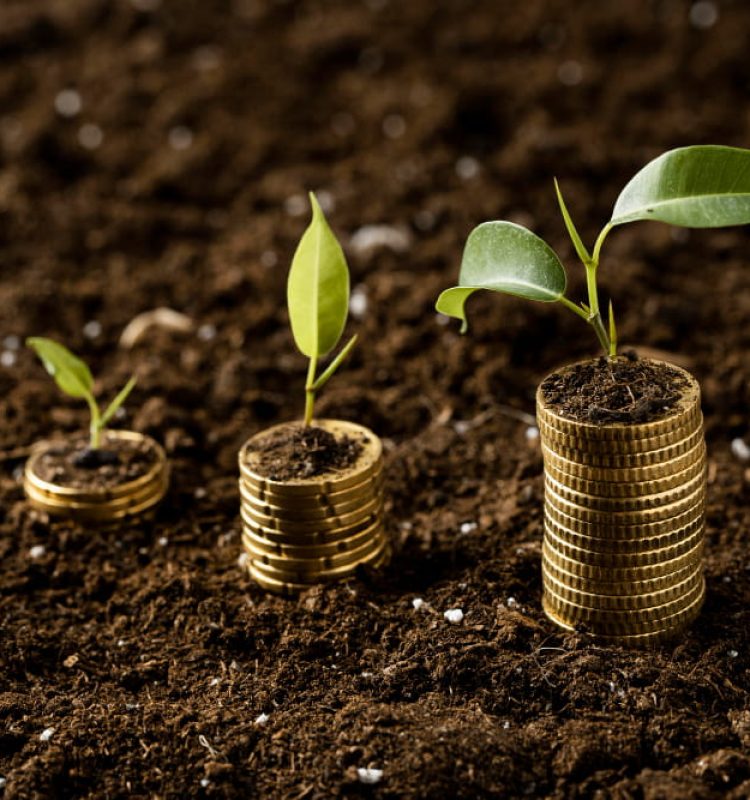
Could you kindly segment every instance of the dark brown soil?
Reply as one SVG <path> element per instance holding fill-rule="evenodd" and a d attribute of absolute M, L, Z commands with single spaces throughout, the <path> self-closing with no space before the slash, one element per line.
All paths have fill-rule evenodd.
<path fill-rule="evenodd" d="M 653 222 L 623 227 L 607 238 L 600 269 L 603 308 L 613 295 L 621 341 L 646 355 L 687 367 L 701 382 L 709 453 L 706 605 L 695 627 L 677 644 L 649 653 L 612 648 L 555 629 L 541 613 L 542 461 L 530 421 L 537 385 L 552 369 L 597 355 L 595 337 L 581 320 L 561 307 L 486 294 L 471 301 L 471 336 L 435 317 L 438 291 L 455 283 L 465 237 L 479 221 L 509 217 L 550 240 L 569 267 L 571 299 L 584 299 L 585 287 L 554 199 L 555 174 L 584 241 L 592 243 L 623 184 L 648 160 L 667 148 L 699 141 L 747 146 L 750 3 L 721 0 L 717 24 L 705 30 L 689 22 L 691 3 L 678 0 L 587 1 L 183 0 L 120 0 L 4 0 L 0 5 L 0 764 L 5 799 L 375 798 L 743 798 L 750 795 L 750 465 L 731 454 L 732 439 L 750 436 L 750 230 L 677 231 Z M 241 568 L 237 452 L 250 435 L 301 414 L 306 363 L 295 351 L 284 307 L 286 270 L 306 222 L 305 190 L 315 189 L 348 253 L 354 287 L 368 306 L 347 328 L 361 344 L 319 397 L 318 414 L 365 424 L 384 440 L 389 529 L 396 553 L 383 578 L 312 590 L 295 601 L 268 596 L 253 585 Z M 28 335 L 53 335 L 84 356 L 113 395 L 134 371 L 140 379 L 119 426 L 145 431 L 164 443 L 174 465 L 172 487 L 154 521 L 107 533 L 43 518 L 23 501 L 19 450 L 40 439 L 84 430 L 87 409 L 63 399 L 30 352 L 14 349 Z M 132 351 L 117 347 L 119 335 L 135 314 L 163 305 L 194 320 L 194 334 L 154 328 Z M 366 224 L 399 226 L 401 249 L 353 247 L 354 232 Z M 77 89 L 83 107 L 73 118 L 55 111 L 55 98 L 65 88 Z M 357 769 L 383 769 L 378 785 L 361 785 Z M 461 607 L 464 622 L 450 625 L 443 613 Z"/>
<path fill-rule="evenodd" d="M 283 429 L 274 431 L 253 442 L 248 449 L 254 454 L 253 467 L 260 474 L 271 479 L 280 481 L 311 478 L 340 471 L 355 464 L 362 451 L 362 444 L 347 436 L 336 437 L 331 433 L 315 426 L 305 427 L 300 424 L 291 423 Z"/>
<path fill-rule="evenodd" d="M 136 479 L 147 473 L 157 460 L 157 452 L 148 439 L 138 442 L 109 438 L 105 434 L 100 449 L 90 450 L 88 437 L 71 437 L 62 443 L 51 443 L 37 463 L 37 474 L 44 480 L 66 488 L 87 489 L 109 489 Z"/>
<path fill-rule="evenodd" d="M 574 364 L 550 375 L 541 383 L 543 396 L 550 409 L 563 416 L 578 421 L 596 424 L 617 423 L 631 424 L 646 423 L 667 417 L 677 405 L 688 382 L 681 372 L 666 364 L 639 358 L 635 354 L 631 357 L 608 358 L 603 356 L 590 362 Z"/>

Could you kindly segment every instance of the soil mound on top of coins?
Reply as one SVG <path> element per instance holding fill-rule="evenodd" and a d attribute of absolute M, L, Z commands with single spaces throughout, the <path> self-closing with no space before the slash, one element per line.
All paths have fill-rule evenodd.
<path fill-rule="evenodd" d="M 297 425 L 290 425 L 279 430 L 274 431 L 263 437 L 251 448 L 255 456 L 253 468 L 265 477 L 279 481 L 311 478 L 331 472 L 339 471 L 351 466 L 357 461 L 362 450 L 362 444 L 349 436 L 336 437 L 329 432 L 315 426 L 305 427 Z"/>
<path fill-rule="evenodd" d="M 617 423 L 641 424 L 664 418 L 673 410 L 688 382 L 678 370 L 666 364 L 640 359 L 633 355 L 616 359 L 601 357 L 593 361 L 573 365 L 549 376 L 542 384 L 543 397 L 553 411 L 577 421 L 598 424 Z"/>
<path fill-rule="evenodd" d="M 146 474 L 156 461 L 157 455 L 152 445 L 143 441 L 134 442 L 116 439 L 106 440 L 101 448 L 94 450 L 90 449 L 87 437 L 76 437 L 50 446 L 38 462 L 37 473 L 43 480 L 62 486 L 75 489 L 110 489 L 136 479 Z"/>

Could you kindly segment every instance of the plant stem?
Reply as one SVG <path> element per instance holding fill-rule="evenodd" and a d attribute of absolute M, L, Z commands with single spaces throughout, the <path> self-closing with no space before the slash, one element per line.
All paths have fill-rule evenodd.
<path fill-rule="evenodd" d="M 98 449 L 100 445 L 101 433 L 102 428 L 100 412 L 97 404 L 93 396 L 88 395 L 86 399 L 90 409 L 91 414 L 90 429 L 90 448 L 94 450 Z"/>
<path fill-rule="evenodd" d="M 310 358 L 305 389 L 306 395 L 304 423 L 307 428 L 312 423 L 313 417 L 315 397 L 316 390 L 314 386 L 316 377 L 317 357 Z"/>

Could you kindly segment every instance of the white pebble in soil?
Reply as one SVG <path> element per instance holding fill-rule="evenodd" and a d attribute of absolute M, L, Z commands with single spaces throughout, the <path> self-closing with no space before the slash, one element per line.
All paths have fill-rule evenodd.
<path fill-rule="evenodd" d="M 81 111 L 83 106 L 82 99 L 79 93 L 74 89 L 69 88 L 61 91 L 57 94 L 54 100 L 54 108 L 59 115 L 66 118 L 72 118 L 78 115 Z"/>
<path fill-rule="evenodd" d="M 445 620 L 452 624 L 460 624 L 464 618 L 464 614 L 461 608 L 454 608 L 445 611 L 444 616 Z"/>
<path fill-rule="evenodd" d="M 46 742 L 50 740 L 55 732 L 55 727 L 47 727 L 39 736 L 39 741 Z"/>
<path fill-rule="evenodd" d="M 158 538 L 157 543 L 162 547 L 166 547 L 168 544 L 168 539 L 166 536 L 162 536 Z"/>
<path fill-rule="evenodd" d="M 203 778 L 200 780 L 200 784 L 202 788 L 207 788 L 210 784 L 210 780 L 207 778 Z"/>
<path fill-rule="evenodd" d="M 192 145 L 194 136 L 190 129 L 183 125 L 179 125 L 170 129 L 168 136 L 168 142 L 170 147 L 176 151 L 187 151 Z"/>
<path fill-rule="evenodd" d="M 407 251 L 411 244 L 411 238 L 406 230 L 388 225 L 381 225 L 374 224 L 363 226 L 354 232 L 350 240 L 350 247 L 357 255 L 362 255 L 379 248 L 387 248 L 396 253 L 402 253 Z"/>
<path fill-rule="evenodd" d="M 558 67 L 557 74 L 559 82 L 566 86 L 572 87 L 580 84 L 583 77 L 583 69 L 580 63 L 574 60 L 569 60 L 564 62 Z"/>
<path fill-rule="evenodd" d="M 271 268 L 275 266 L 278 262 L 278 257 L 274 250 L 265 250 L 260 257 L 260 262 L 263 267 L 267 268 Z"/>
<path fill-rule="evenodd" d="M 460 532 L 465 535 L 474 532 L 478 527 L 477 523 L 472 521 L 473 522 L 465 522 L 460 525 Z"/>
<path fill-rule="evenodd" d="M 98 125 L 91 123 L 86 123 L 79 129 L 77 137 L 80 145 L 85 149 L 93 151 L 99 148 L 103 144 L 104 136 L 102 129 Z"/>
<path fill-rule="evenodd" d="M 376 785 L 383 779 L 383 770 L 375 768 L 369 768 L 359 767 L 357 770 L 358 780 L 365 785 Z"/>
<path fill-rule="evenodd" d="M 530 442 L 534 442 L 538 440 L 540 435 L 539 430 L 536 426 L 530 426 L 526 428 L 525 435 L 526 439 Z"/>
<path fill-rule="evenodd" d="M 443 327 L 447 326 L 451 322 L 451 318 L 447 315 L 437 312 L 435 316 L 437 324 Z"/>
<path fill-rule="evenodd" d="M 0 776 L 0 789 L 6 788 L 5 787 L 7 783 L 6 778 L 2 776 Z"/>
<path fill-rule="evenodd" d="M 16 364 L 17 358 L 16 352 L 8 350 L 4 350 L 0 355 L 0 364 L 4 367 L 8 368 L 12 367 Z"/>
<path fill-rule="evenodd" d="M 478 176 L 481 168 L 479 162 L 474 158 L 470 156 L 463 156 L 456 160 L 455 169 L 457 176 L 463 180 L 470 180 Z"/>
<path fill-rule="evenodd" d="M 512 596 L 507 598 L 506 603 L 507 607 L 513 609 L 511 608 L 516 608 L 518 607 L 518 603 L 516 599 Z"/>
<path fill-rule="evenodd" d="M 46 552 L 46 549 L 44 545 L 33 545 L 29 550 L 29 557 L 32 559 L 38 559 L 44 556 Z"/>
<path fill-rule="evenodd" d="M 286 198 L 284 205 L 286 213 L 292 217 L 299 217 L 306 213 L 308 208 L 308 203 L 306 197 L 301 194 L 296 194 Z"/>
<path fill-rule="evenodd" d="M 416 597 L 418 598 L 413 598 L 412 603 L 413 608 L 418 611 L 419 610 L 424 606 L 424 601 L 422 598 Z"/>
<path fill-rule="evenodd" d="M 20 337 L 13 335 L 8 336 L 4 337 L 2 344 L 5 349 L 13 351 L 17 351 L 20 349 L 21 343 Z"/>
<path fill-rule="evenodd" d="M 733 649 L 728 651 L 728 654 L 730 658 L 734 659 L 738 657 L 740 653 L 736 650 Z"/>
<path fill-rule="evenodd" d="M 259 726 L 263 726 L 267 724 L 270 718 L 270 716 L 264 713 L 262 713 L 256 717 L 254 723 Z"/>
<path fill-rule="evenodd" d="M 200 340 L 206 342 L 212 341 L 216 336 L 217 330 L 215 326 L 211 324 L 203 324 L 198 328 L 197 335 Z"/>
<path fill-rule="evenodd" d="M 357 320 L 362 319 L 367 311 L 368 304 L 367 289 L 362 284 L 354 287 L 351 293 L 349 301 L 349 312 Z"/>
<path fill-rule="evenodd" d="M 239 556 L 237 560 L 237 564 L 239 568 L 243 568 L 247 565 L 248 557 L 248 553 L 243 552 Z"/>
<path fill-rule="evenodd" d="M 689 16 L 689 20 L 692 26 L 698 29 L 706 30 L 714 26 L 718 20 L 719 16 L 719 10 L 715 3 L 704 0 L 702 0 L 693 4 L 690 9 Z"/>
<path fill-rule="evenodd" d="M 750 446 L 741 438 L 737 437 L 731 441 L 731 452 L 737 459 L 743 462 L 750 461 Z"/>
<path fill-rule="evenodd" d="M 96 320 L 91 320 L 84 325 L 83 329 L 83 333 L 86 338 L 91 339 L 96 339 L 101 335 L 102 331 L 102 326 L 100 322 Z"/>

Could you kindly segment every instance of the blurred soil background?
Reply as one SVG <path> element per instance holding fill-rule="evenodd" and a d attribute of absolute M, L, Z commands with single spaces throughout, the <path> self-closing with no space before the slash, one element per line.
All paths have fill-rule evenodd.
<path fill-rule="evenodd" d="M 621 3 L 395 0 L 1 0 L 0 28 L 0 798 L 501 798 L 742 798 L 750 796 L 750 558 L 748 554 L 750 403 L 750 231 L 682 231 L 647 223 L 615 231 L 607 241 L 601 271 L 604 305 L 613 294 L 622 340 L 686 365 L 702 381 L 710 458 L 706 608 L 694 629 L 672 647 L 633 653 L 556 631 L 540 612 L 541 457 L 530 426 L 535 386 L 554 367 L 596 352 L 592 331 L 562 308 L 487 296 L 472 301 L 469 337 L 434 313 L 434 299 L 457 275 L 463 240 L 480 220 L 506 218 L 528 225 L 553 244 L 569 266 L 572 297 L 582 297 L 583 281 L 556 206 L 551 178 L 557 175 L 582 235 L 591 243 L 624 183 L 648 160 L 672 146 L 710 142 L 747 146 L 750 138 L 750 4 L 633 0 Z M 252 585 L 241 567 L 235 454 L 248 435 L 301 414 L 305 363 L 292 346 L 285 310 L 285 277 L 295 243 L 307 223 L 310 189 L 316 191 L 349 256 L 353 280 L 351 331 L 362 339 L 351 361 L 323 392 L 319 412 L 368 425 L 385 439 L 388 463 L 389 526 L 397 551 L 389 570 L 290 600 L 269 597 Z M 134 370 L 140 381 L 119 424 L 156 435 L 174 459 L 174 487 L 154 520 L 119 531 L 87 531 L 31 513 L 22 500 L 19 451 L 40 438 L 76 432 L 86 424 L 86 407 L 64 399 L 22 343 L 28 334 L 58 337 L 91 361 L 103 395 L 110 396 Z M 191 331 L 152 327 L 130 350 L 117 344 L 122 331 L 136 315 L 162 305 L 189 317 Z M 383 769 L 379 784 L 363 785 L 358 768 Z M 464 622 L 450 625 L 443 612 L 462 608 Z"/>

